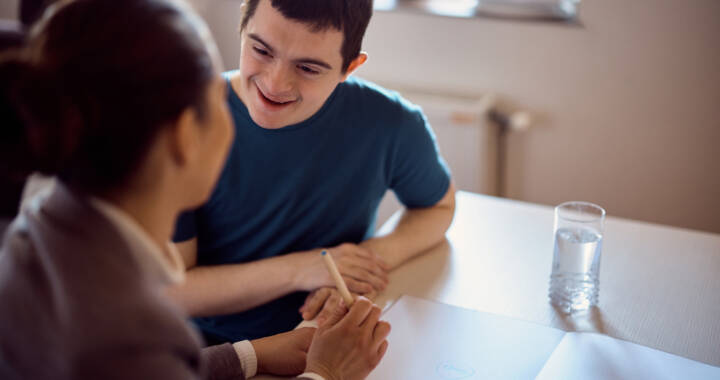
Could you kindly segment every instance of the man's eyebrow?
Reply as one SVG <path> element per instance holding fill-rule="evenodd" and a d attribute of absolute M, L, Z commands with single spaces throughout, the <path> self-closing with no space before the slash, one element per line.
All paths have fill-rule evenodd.
<path fill-rule="evenodd" d="M 332 70 L 332 66 L 324 61 L 312 58 L 301 58 L 296 60 L 296 62 L 300 63 L 316 65 L 328 70 Z M 262 39 L 261 37 L 254 33 L 249 33 L 248 37 L 258 42 L 264 46 L 270 53 L 274 53 L 273 47 Z"/>
<path fill-rule="evenodd" d="M 265 46 L 270 52 L 274 52 L 274 50 L 271 45 L 270 45 L 260 38 L 257 34 L 251 33 L 247 35 L 249 36 L 248 37 L 254 40 L 255 40 Z"/>
<path fill-rule="evenodd" d="M 327 63 L 326 62 L 315 59 L 309 58 L 303 58 L 296 61 L 300 63 L 311 64 L 316 65 L 324 68 L 328 70 L 332 70 L 332 66 Z"/>

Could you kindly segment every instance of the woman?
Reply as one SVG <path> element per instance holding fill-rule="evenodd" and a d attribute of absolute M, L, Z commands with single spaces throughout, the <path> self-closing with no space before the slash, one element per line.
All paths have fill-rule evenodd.
<path fill-rule="evenodd" d="M 185 323 L 186 315 L 164 295 L 168 285 L 183 280 L 182 259 L 169 241 L 178 212 L 200 205 L 209 195 L 226 158 L 233 133 L 225 103 L 225 84 L 219 73 L 217 53 L 203 23 L 182 4 L 160 0 L 79 0 L 56 5 L 32 32 L 26 49 L 0 60 L 3 106 L 1 156 L 16 163 L 15 170 L 38 171 L 59 179 L 50 194 L 35 199 L 7 229 L 0 255 L 0 379 L 122 378 L 183 379 L 203 377 L 244 379 L 260 372 L 301 375 L 313 379 L 355 379 L 364 378 L 386 352 L 389 324 L 378 321 L 380 310 L 361 298 L 350 310 L 341 310 L 319 330 L 303 329 L 266 338 L 200 349 L 199 336 Z"/>

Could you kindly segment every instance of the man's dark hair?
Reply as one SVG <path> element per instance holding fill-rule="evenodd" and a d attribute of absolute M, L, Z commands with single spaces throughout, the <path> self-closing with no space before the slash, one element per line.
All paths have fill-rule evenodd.
<path fill-rule="evenodd" d="M 313 31 L 323 31 L 332 28 L 343 32 L 344 37 L 341 52 L 343 61 L 341 70 L 343 74 L 348 69 L 350 62 L 358 56 L 361 50 L 362 42 L 366 29 L 372 15 L 373 1 L 369 0 L 270 0 L 272 7 L 278 11 L 286 18 L 302 22 L 310 25 Z M 245 11 L 241 20 L 240 30 L 242 31 L 253 16 L 260 0 L 245 0 Z"/>

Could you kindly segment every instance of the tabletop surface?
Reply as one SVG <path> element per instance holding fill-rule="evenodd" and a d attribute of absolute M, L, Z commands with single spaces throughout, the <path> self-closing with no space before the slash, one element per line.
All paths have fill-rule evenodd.
<path fill-rule="evenodd" d="M 389 286 L 379 297 L 378 304 L 386 304 L 405 294 L 556 327 L 568 331 L 588 331 L 601 333 L 720 367 L 720 235 L 629 220 L 609 216 L 606 220 L 600 269 L 599 306 L 586 313 L 565 315 L 549 304 L 547 295 L 553 254 L 553 211 L 551 207 L 458 191 L 455 219 L 448 232 L 446 241 L 422 255 L 407 262 L 391 273 Z M 378 233 L 389 230 L 400 216 L 395 214 Z"/>
<path fill-rule="evenodd" d="M 547 295 L 553 254 L 553 207 L 545 206 L 459 191 L 457 195 L 456 214 L 445 241 L 427 252 L 406 262 L 391 273 L 389 286 L 376 300 L 382 306 L 389 305 L 403 294 L 537 323 L 570 331 L 597 332 L 720 367 L 720 234 L 715 234 L 652 224 L 612 217 L 611 209 L 606 221 L 600 270 L 599 306 L 586 313 L 566 315 L 549 304 Z M 399 219 L 399 212 L 386 222 L 377 234 L 389 231 Z"/>

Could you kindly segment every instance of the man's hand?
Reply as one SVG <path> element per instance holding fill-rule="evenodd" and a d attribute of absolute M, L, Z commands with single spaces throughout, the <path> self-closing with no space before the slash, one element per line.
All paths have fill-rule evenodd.
<path fill-rule="evenodd" d="M 388 284 L 388 266 L 384 259 L 368 248 L 349 243 L 345 243 L 338 246 L 326 249 L 331 253 L 339 271 L 351 292 L 359 294 L 364 294 L 383 290 Z M 305 270 L 301 270 L 300 289 L 311 291 L 321 287 L 335 286 L 333 281 L 319 254 L 322 249 L 298 254 L 305 264 Z"/>
<path fill-rule="evenodd" d="M 307 352 L 312 340 L 316 329 L 314 328 L 302 328 L 295 330 L 251 341 L 257 357 L 258 373 L 263 373 L 277 375 L 296 375 L 302 373 L 306 365 L 306 360 Z"/>
<path fill-rule="evenodd" d="M 299 310 L 304 320 L 311 320 L 317 318 L 316 320 L 319 326 L 323 326 L 328 319 L 330 319 L 337 308 L 341 306 L 342 297 L 337 289 L 332 287 L 323 287 L 312 292 L 308 295 L 303 306 Z M 378 294 L 374 289 L 371 292 L 361 295 L 373 301 Z M 352 293 L 354 299 L 358 299 L 359 294 Z"/>
<path fill-rule="evenodd" d="M 387 350 L 388 344 L 386 339 L 390 331 L 390 326 L 387 322 L 379 321 L 381 310 L 367 299 L 360 297 L 354 303 L 347 314 L 343 315 L 347 309 L 343 304 L 333 309 L 333 313 L 324 326 L 318 328 L 308 353 L 306 371 L 316 373 L 328 380 L 356 380 L 365 379 L 370 372 L 377 366 Z"/>

